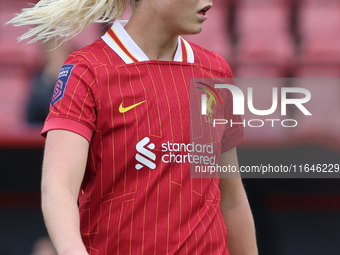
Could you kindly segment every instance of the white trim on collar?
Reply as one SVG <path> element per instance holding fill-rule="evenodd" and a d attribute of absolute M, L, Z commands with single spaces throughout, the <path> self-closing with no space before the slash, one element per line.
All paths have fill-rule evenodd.
<path fill-rule="evenodd" d="M 182 46 L 181 37 L 178 37 L 178 43 L 176 51 L 174 58 L 173 62 L 174 61 L 179 62 L 183 62 L 183 57 Z"/>
<path fill-rule="evenodd" d="M 127 21 L 120 21 L 116 20 L 113 25 L 110 29 L 106 34 L 102 36 L 103 41 L 113 50 L 117 53 L 126 64 L 130 64 L 135 62 L 148 61 L 150 60 L 146 55 L 140 48 L 132 39 L 126 31 L 123 26 L 126 26 Z M 182 38 L 180 36 L 178 39 L 178 44 L 176 52 L 173 61 L 183 62 L 183 53 L 187 53 L 187 62 L 194 63 L 194 54 L 192 49 L 189 43 Z M 183 40 L 185 47 L 184 52 L 182 49 L 182 44 L 181 40 Z"/>

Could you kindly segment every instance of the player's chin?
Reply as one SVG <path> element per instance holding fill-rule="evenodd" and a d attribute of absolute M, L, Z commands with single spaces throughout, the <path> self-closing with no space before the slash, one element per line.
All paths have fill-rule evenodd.
<path fill-rule="evenodd" d="M 184 34 L 189 35 L 200 34 L 198 33 L 202 32 L 203 28 L 203 23 L 199 23 L 201 24 L 196 24 L 189 27 L 190 28 L 185 29 Z"/>

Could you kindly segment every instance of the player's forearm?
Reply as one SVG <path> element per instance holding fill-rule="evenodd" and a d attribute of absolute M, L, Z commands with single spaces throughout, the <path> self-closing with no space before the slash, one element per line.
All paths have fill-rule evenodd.
<path fill-rule="evenodd" d="M 72 193 L 66 186 L 54 184 L 46 184 L 42 183 L 42 209 L 46 225 L 51 238 L 59 255 L 83 255 L 87 254 L 85 247 L 81 239 L 79 221 L 79 213 L 77 203 L 77 201 Z"/>
<path fill-rule="evenodd" d="M 228 244 L 230 255 L 256 255 L 258 254 L 255 235 L 255 230 L 253 218 L 251 212 L 248 201 L 245 195 L 238 203 L 233 206 L 229 208 L 221 208 L 222 214 L 227 227 L 228 235 Z"/>

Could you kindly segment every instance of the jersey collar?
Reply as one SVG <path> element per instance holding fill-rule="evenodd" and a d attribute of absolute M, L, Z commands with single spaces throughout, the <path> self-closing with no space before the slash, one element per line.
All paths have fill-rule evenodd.
<path fill-rule="evenodd" d="M 146 55 L 132 39 L 126 31 L 123 26 L 126 26 L 127 21 L 120 21 L 116 20 L 113 25 L 110 29 L 102 38 L 106 44 L 120 56 L 123 61 L 127 64 L 135 63 L 136 62 L 149 61 L 149 59 Z M 179 35 L 178 40 L 178 46 L 173 61 L 179 62 L 183 62 L 194 63 L 194 54 L 192 49 L 189 43 L 181 37 Z"/>

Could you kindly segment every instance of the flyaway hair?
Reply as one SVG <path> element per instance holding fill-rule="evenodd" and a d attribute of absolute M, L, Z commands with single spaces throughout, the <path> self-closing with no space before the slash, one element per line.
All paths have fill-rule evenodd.
<path fill-rule="evenodd" d="M 109 23 L 118 18 L 124 13 L 127 0 L 41 0 L 33 7 L 23 9 L 21 13 L 7 23 L 12 23 L 16 26 L 29 25 L 35 26 L 19 38 L 19 41 L 30 38 L 32 38 L 29 43 L 40 41 L 46 42 L 53 38 L 64 38 L 62 42 L 66 41 L 76 35 L 84 29 L 88 24 L 96 22 L 105 23 Z"/>

